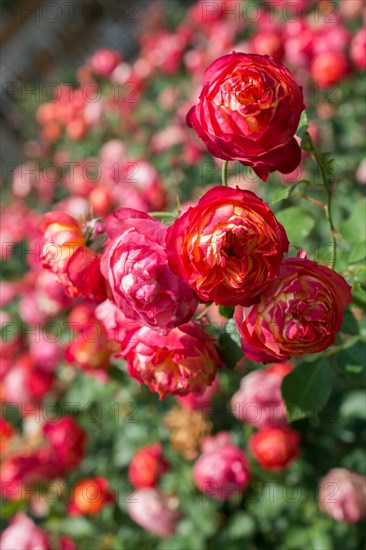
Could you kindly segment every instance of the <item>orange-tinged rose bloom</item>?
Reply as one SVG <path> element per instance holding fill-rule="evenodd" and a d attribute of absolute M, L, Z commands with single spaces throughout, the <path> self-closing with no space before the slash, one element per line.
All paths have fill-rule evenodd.
<path fill-rule="evenodd" d="M 167 231 L 167 249 L 170 269 L 185 280 L 203 302 L 213 301 L 217 304 L 228 305 L 251 305 L 258 301 L 259 296 L 278 275 L 283 255 L 288 249 L 288 240 L 284 229 L 266 204 L 252 192 L 220 186 L 216 186 L 208 191 L 200 200 L 196 206 L 190 208 L 181 215 Z"/>
<path fill-rule="evenodd" d="M 305 107 L 302 90 L 288 69 L 281 63 L 266 55 L 249 54 L 234 52 L 217 59 L 207 68 L 204 74 L 202 90 L 196 104 L 187 114 L 187 122 L 204 142 L 210 153 L 219 158 L 226 160 L 239 160 L 243 165 L 251 166 L 257 175 L 266 182 L 268 173 L 277 170 L 283 173 L 290 173 L 299 165 L 301 158 L 301 150 L 294 137 L 298 126 L 301 114 Z"/>
<path fill-rule="evenodd" d="M 249 447 L 255 458 L 264 469 L 271 470 L 278 470 L 284 468 L 299 455 L 298 448 L 300 438 L 298 433 L 288 428 L 273 427 L 263 429 L 252 435 L 249 441 Z"/>
<path fill-rule="evenodd" d="M 265 363 L 285 361 L 294 356 L 300 356 L 306 353 L 317 353 L 327 348 L 334 343 L 336 335 L 341 326 L 343 318 L 343 310 L 351 301 L 350 287 L 341 275 L 326 266 L 322 266 L 303 257 L 288 258 L 283 262 L 279 278 L 262 294 L 259 303 L 247 308 L 236 307 L 234 318 L 241 337 L 242 350 L 249 358 L 255 361 Z"/>
<path fill-rule="evenodd" d="M 114 497 L 111 491 L 110 492 L 108 481 L 102 477 L 95 477 L 82 480 L 74 486 L 72 500 L 68 508 L 69 513 L 74 516 L 84 514 L 95 515 L 108 503 L 113 501 Z"/>
<path fill-rule="evenodd" d="M 84 246 L 85 242 L 80 225 L 76 219 L 66 213 L 56 211 L 45 214 L 43 222 L 40 229 L 44 236 L 46 242 L 43 247 L 41 257 L 42 265 L 47 269 L 58 275 L 63 274 L 66 270 L 67 265 L 69 260 L 79 247 Z"/>
<path fill-rule="evenodd" d="M 54 211 L 45 214 L 40 230 L 45 240 L 42 250 L 41 257 L 42 266 L 56 275 L 57 280 L 64 285 L 66 293 L 70 296 L 83 296 L 87 299 L 100 303 L 106 299 L 106 285 L 100 270 L 100 259 L 94 250 L 87 247 L 82 228 L 77 220 L 64 212 Z M 95 225 L 94 220 L 90 223 Z"/>

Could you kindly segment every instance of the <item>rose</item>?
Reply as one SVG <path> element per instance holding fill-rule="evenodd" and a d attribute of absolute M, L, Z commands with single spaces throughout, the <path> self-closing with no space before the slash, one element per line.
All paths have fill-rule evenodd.
<path fill-rule="evenodd" d="M 140 383 L 145 383 L 152 391 L 156 391 L 162 400 L 168 393 L 176 395 L 186 395 L 191 392 L 195 395 L 202 395 L 208 386 L 212 384 L 215 378 L 217 369 L 223 365 L 213 338 L 205 332 L 204 325 L 198 322 L 192 322 L 173 329 L 166 334 L 159 334 L 155 331 L 147 327 L 143 327 L 129 334 L 121 355 L 126 359 L 126 367 L 129 374 Z"/>
<path fill-rule="evenodd" d="M 201 445 L 203 451 L 201 455 L 194 465 L 193 470 L 193 474 L 194 480 L 197 486 L 201 491 L 214 498 L 222 500 L 226 500 L 239 493 L 244 490 L 249 480 L 249 464 L 244 452 L 233 444 L 229 433 L 221 432 L 213 437 L 206 437 Z"/>
<path fill-rule="evenodd" d="M 298 456 L 299 434 L 289 428 L 269 427 L 261 430 L 250 437 L 249 442 L 249 447 L 256 460 L 264 469 L 271 470 L 277 470 L 285 468 L 290 462 Z"/>
<path fill-rule="evenodd" d="M 51 271 L 61 277 L 65 272 L 69 260 L 79 247 L 84 246 L 85 242 L 80 225 L 76 219 L 66 213 L 57 211 L 53 212 L 49 212 L 44 215 L 44 220 L 41 225 L 40 229 L 46 241 L 42 250 L 41 259 L 43 267 Z"/>
<path fill-rule="evenodd" d="M 128 474 L 129 481 L 139 489 L 155 486 L 160 476 L 169 469 L 169 465 L 162 453 L 162 447 L 158 442 L 149 446 L 143 447 L 137 451 L 130 462 Z"/>
<path fill-rule="evenodd" d="M 71 416 L 65 416 L 54 422 L 48 422 L 44 425 L 43 430 L 50 445 L 49 459 L 50 463 L 55 462 L 61 470 L 65 470 L 76 467 L 79 465 L 83 458 L 85 450 L 86 435 Z"/>
<path fill-rule="evenodd" d="M 110 285 L 114 301 L 126 317 L 140 322 L 152 328 L 165 330 L 185 323 L 191 318 L 197 306 L 197 301 L 193 293 L 187 284 L 170 271 L 165 247 L 166 227 L 161 223 L 142 212 L 126 208 L 122 208 L 107 218 L 106 223 L 107 231 L 110 237 L 110 241 L 102 257 L 102 271 Z"/>
<path fill-rule="evenodd" d="M 46 532 L 42 530 L 34 524 L 32 520 L 22 513 L 17 513 L 13 518 L 10 524 L 3 532 L 0 537 L 0 544 L 1 550 L 50 550 L 51 546 Z"/>
<path fill-rule="evenodd" d="M 174 495 L 166 495 L 154 488 L 146 488 L 138 491 L 128 500 L 128 511 L 131 519 L 148 531 L 162 538 L 170 536 L 174 534 L 176 530 L 177 524 L 183 515 L 177 510 L 178 500 Z"/>
<path fill-rule="evenodd" d="M 258 297 L 278 275 L 283 254 L 288 250 L 288 242 L 285 231 L 267 205 L 252 192 L 220 186 L 216 186 L 205 193 L 196 206 L 190 208 L 181 215 L 167 231 L 167 252 L 171 269 L 188 283 L 202 301 L 213 301 L 217 304 L 230 305 L 250 305 L 258 301 Z"/>
<path fill-rule="evenodd" d="M 203 87 L 196 105 L 192 107 L 187 116 L 187 122 L 204 142 L 211 154 L 225 160 L 239 160 L 243 165 L 251 166 L 257 175 L 266 182 L 268 173 L 277 170 L 284 173 L 292 172 L 299 164 L 301 159 L 301 150 L 294 137 L 304 106 L 302 91 L 287 68 L 280 62 L 266 56 L 234 52 L 217 59 L 206 69 L 203 79 Z"/>
<path fill-rule="evenodd" d="M 234 318 L 240 335 L 243 352 L 252 360 L 264 363 L 286 361 L 293 356 L 300 356 L 306 353 L 317 353 L 327 348 L 334 343 L 337 331 L 341 328 L 343 317 L 343 310 L 351 301 L 350 287 L 342 276 L 326 266 L 322 266 L 303 257 L 287 259 L 283 262 L 279 278 L 262 294 L 259 303 L 248 308 L 236 307 Z"/>
<path fill-rule="evenodd" d="M 121 54 L 116 50 L 105 48 L 101 48 L 94 52 L 91 58 L 90 63 L 93 70 L 96 74 L 104 77 L 108 77 L 110 75 L 121 60 Z"/>
<path fill-rule="evenodd" d="M 41 255 L 42 266 L 56 275 L 58 280 L 64 285 L 68 296 L 77 296 L 81 295 L 88 299 L 91 299 L 99 303 L 106 299 L 105 282 L 100 271 L 100 260 L 96 252 L 92 249 L 87 247 L 81 226 L 75 218 L 63 212 L 57 211 L 46 213 L 40 228 L 45 240 Z M 92 221 L 89 225 L 88 230 L 95 228 L 96 224 Z"/>
<path fill-rule="evenodd" d="M 345 521 L 353 523 L 366 516 L 366 478 L 346 469 L 340 468 L 334 468 L 329 471 L 326 476 L 320 479 L 319 484 L 319 506 L 322 511 L 337 521 Z"/>
<path fill-rule="evenodd" d="M 84 479 L 75 485 L 72 492 L 72 499 L 68 506 L 68 511 L 70 515 L 75 516 L 84 514 L 95 515 L 108 503 L 114 501 L 114 495 L 109 489 L 109 482 L 103 477 L 94 477 L 92 478 Z"/>
<path fill-rule="evenodd" d="M 285 426 L 287 422 L 287 415 L 286 408 L 281 395 L 281 384 L 284 376 L 290 372 L 294 367 L 290 365 L 283 365 L 283 369 L 279 372 L 273 371 L 273 367 L 269 367 L 265 369 L 251 372 L 242 378 L 240 387 L 231 400 L 231 409 L 235 417 L 240 420 L 248 422 L 257 428 L 262 428 L 272 426 Z"/>

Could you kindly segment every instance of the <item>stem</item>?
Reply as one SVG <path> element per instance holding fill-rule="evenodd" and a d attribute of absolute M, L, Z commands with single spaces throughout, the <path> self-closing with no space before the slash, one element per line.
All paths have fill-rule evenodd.
<path fill-rule="evenodd" d="M 161 218 L 168 217 L 176 219 L 177 217 L 178 216 L 174 213 L 170 212 L 151 212 L 148 214 L 152 217 L 157 218 Z"/>
<path fill-rule="evenodd" d="M 207 304 L 206 304 L 204 308 L 195 318 L 195 320 L 199 320 L 207 314 L 208 307 L 209 308 L 212 304 L 212 302 L 211 302 Z"/>
<path fill-rule="evenodd" d="M 224 160 L 222 164 L 221 177 L 222 181 L 222 185 L 227 186 L 228 186 L 227 177 L 228 165 L 228 161 L 226 160 Z"/>
<path fill-rule="evenodd" d="M 332 235 L 333 249 L 333 257 L 331 266 L 333 270 L 337 261 L 337 252 L 336 231 L 332 216 L 332 189 L 331 185 L 327 182 L 327 175 L 322 164 L 320 156 L 318 151 L 314 145 L 313 141 L 309 133 L 308 135 L 308 139 L 310 143 L 310 150 L 314 161 L 319 168 L 321 175 L 324 189 L 327 195 L 327 203 L 325 206 L 325 213 L 330 229 Z"/>

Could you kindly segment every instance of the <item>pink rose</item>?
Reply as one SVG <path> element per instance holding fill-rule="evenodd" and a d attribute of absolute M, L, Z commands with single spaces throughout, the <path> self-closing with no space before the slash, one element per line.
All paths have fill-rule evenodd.
<path fill-rule="evenodd" d="M 234 318 L 241 337 L 242 348 L 245 354 L 254 361 L 266 363 L 287 361 L 291 356 L 300 356 L 306 353 L 317 353 L 327 348 L 334 343 L 337 333 L 341 326 L 343 318 L 343 310 L 351 301 L 350 287 L 343 277 L 328 267 L 322 266 L 303 257 L 288 258 L 283 262 L 279 278 L 262 294 L 259 303 L 247 308 L 238 306 L 235 311 Z"/>
<path fill-rule="evenodd" d="M 106 76 L 110 75 L 121 60 L 121 55 L 118 51 L 111 49 L 105 48 L 101 48 L 94 52 L 91 58 L 91 64 L 92 68 L 97 75 Z"/>
<path fill-rule="evenodd" d="M 322 511 L 337 521 L 344 521 L 354 523 L 366 516 L 366 477 L 362 476 L 343 468 L 334 468 L 329 471 L 327 475 L 320 480 L 319 485 L 319 506 Z"/>
<path fill-rule="evenodd" d="M 234 495 L 243 491 L 248 483 L 250 475 L 249 470 L 249 463 L 243 451 L 232 443 L 230 434 L 222 432 L 213 437 L 205 438 L 202 445 L 203 452 L 194 465 L 193 470 L 193 474 L 194 480 L 198 488 L 204 493 L 216 499 L 225 500 L 229 499 Z"/>
<path fill-rule="evenodd" d="M 287 365 L 288 368 L 283 370 L 280 374 L 273 371 L 271 367 L 264 369 L 251 372 L 242 378 L 240 387 L 231 400 L 231 408 L 234 416 L 238 419 L 249 423 L 258 429 L 271 426 L 285 426 L 287 422 L 287 411 L 281 395 L 281 384 L 284 376 L 294 368 L 290 365 Z"/>
<path fill-rule="evenodd" d="M 128 373 L 140 383 L 145 383 L 152 391 L 156 391 L 162 400 L 168 393 L 176 395 L 186 395 L 190 393 L 194 395 L 202 395 L 206 388 L 212 384 L 215 378 L 217 369 L 223 365 L 217 348 L 212 337 L 205 332 L 203 324 L 196 322 L 192 322 L 173 329 L 166 334 L 159 334 L 155 331 L 147 327 L 142 327 L 130 336 L 129 341 L 122 353 L 125 359 Z"/>
<path fill-rule="evenodd" d="M 110 241 L 103 255 L 101 267 L 104 276 L 109 282 L 115 303 L 121 310 L 125 316 L 157 330 L 161 329 L 166 330 L 182 324 L 190 320 L 197 306 L 197 301 L 193 292 L 185 282 L 170 271 L 165 247 L 166 227 L 161 223 L 142 212 L 126 208 L 122 208 L 107 218 L 106 223 L 107 231 L 110 237 Z"/>
<path fill-rule="evenodd" d="M 3 532 L 0 537 L 0 544 L 1 550 L 50 550 L 51 548 L 47 533 L 36 526 L 31 519 L 22 513 L 18 513 L 13 518 L 10 524 Z"/>
<path fill-rule="evenodd" d="M 146 488 L 138 491 L 129 498 L 128 507 L 129 514 L 132 520 L 148 531 L 162 538 L 170 536 L 174 534 L 178 523 L 182 515 L 177 509 L 178 499 L 174 496 L 168 496 L 154 488 Z"/>

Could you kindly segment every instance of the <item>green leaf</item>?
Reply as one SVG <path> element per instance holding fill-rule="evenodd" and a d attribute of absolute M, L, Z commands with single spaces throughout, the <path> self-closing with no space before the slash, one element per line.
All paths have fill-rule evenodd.
<path fill-rule="evenodd" d="M 364 391 L 360 390 L 349 393 L 347 396 L 346 396 L 340 408 L 340 415 L 344 417 L 352 417 L 361 419 L 366 420 L 366 396 Z"/>
<path fill-rule="evenodd" d="M 349 263 L 353 264 L 362 261 L 366 258 L 366 240 L 363 240 L 363 241 L 356 243 L 353 247 L 350 253 L 349 258 Z"/>
<path fill-rule="evenodd" d="M 288 238 L 290 242 L 297 242 L 303 240 L 309 235 L 315 224 L 315 221 L 309 213 L 298 207 L 290 207 L 277 213 L 276 216 L 279 221 L 285 228 Z"/>
<path fill-rule="evenodd" d="M 235 539 L 248 538 L 254 533 L 255 529 L 255 522 L 252 516 L 244 512 L 239 512 L 233 516 L 228 527 L 228 534 L 230 539 Z"/>
<path fill-rule="evenodd" d="M 348 309 L 347 308 L 344 312 L 344 316 L 341 331 L 346 334 L 356 335 L 359 334 L 359 329 L 358 324 L 354 316 L 350 310 Z"/>
<path fill-rule="evenodd" d="M 275 190 L 272 196 L 272 204 L 276 204 L 276 203 L 281 201 L 287 199 L 293 191 L 294 189 L 296 184 L 294 185 L 278 188 Z"/>
<path fill-rule="evenodd" d="M 300 364 L 290 373 L 285 377 L 282 383 L 282 396 L 286 405 L 290 421 L 297 420 L 319 412 L 327 402 L 331 392 L 331 376 L 329 364 L 326 360 L 322 359 L 313 363 L 305 362 Z"/>
<path fill-rule="evenodd" d="M 223 356 L 226 365 L 230 368 L 234 368 L 236 364 L 239 360 L 243 358 L 243 353 L 241 347 L 240 341 L 240 337 L 233 319 L 229 319 L 225 326 L 225 332 L 219 336 L 219 346 Z"/>
<path fill-rule="evenodd" d="M 124 371 L 118 367 L 114 365 L 112 365 L 107 371 L 109 376 L 113 379 L 119 382 L 125 382 L 126 380 L 126 375 Z"/>
<path fill-rule="evenodd" d="M 364 364 L 365 352 L 365 343 L 362 341 L 357 341 L 354 345 L 342 350 L 335 355 L 335 361 L 340 372 L 344 373 L 345 377 L 351 380 L 355 384 L 365 386 L 366 384 L 366 368 Z"/>
<path fill-rule="evenodd" d="M 308 118 L 307 115 L 306 110 L 304 110 L 301 115 L 297 131 L 296 130 L 296 135 L 301 138 L 302 138 L 306 131 L 307 131 L 309 124 Z"/>
<path fill-rule="evenodd" d="M 220 305 L 219 308 L 219 313 L 223 316 L 228 319 L 232 318 L 234 314 L 235 308 L 234 306 L 226 306 Z"/>
<path fill-rule="evenodd" d="M 354 207 L 351 215 L 346 221 L 342 222 L 339 226 L 339 230 L 341 234 L 346 241 L 350 243 L 358 243 L 361 235 L 365 235 L 366 225 L 366 198 L 357 201 Z"/>

